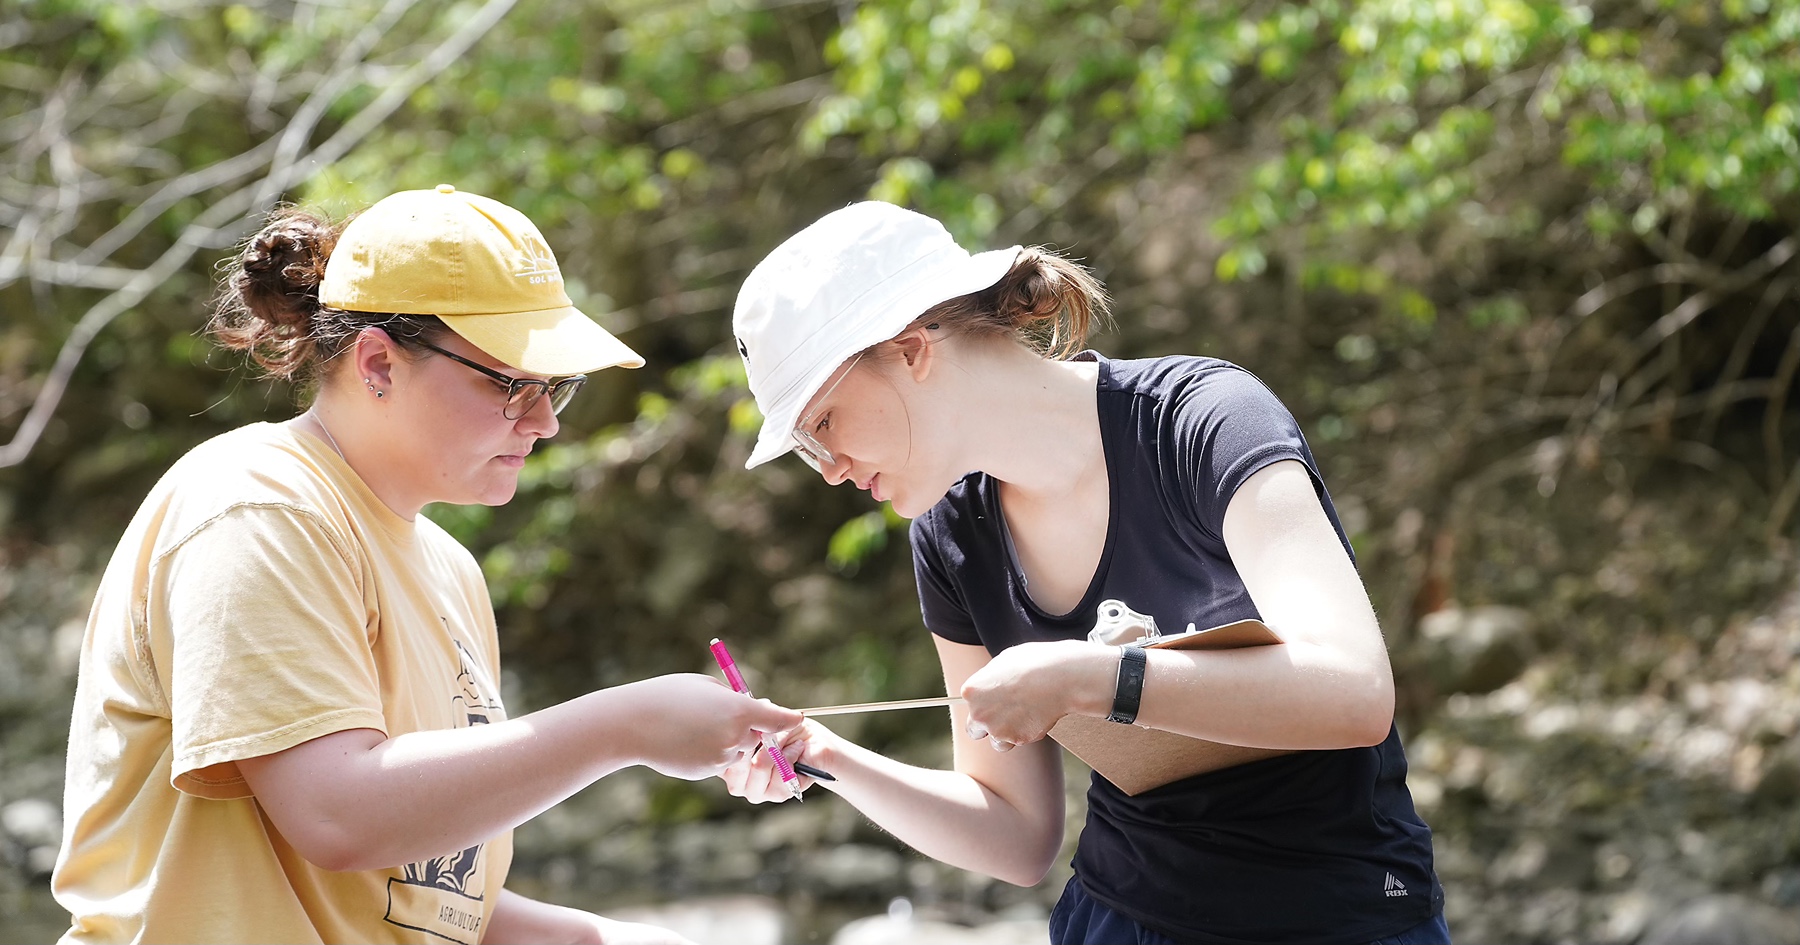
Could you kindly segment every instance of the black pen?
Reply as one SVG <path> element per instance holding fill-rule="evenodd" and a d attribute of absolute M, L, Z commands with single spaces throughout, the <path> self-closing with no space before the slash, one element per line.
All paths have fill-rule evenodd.
<path fill-rule="evenodd" d="M 836 781 L 837 779 L 832 773 L 822 768 L 816 768 L 804 762 L 796 761 L 788 766 L 816 781 Z M 758 744 L 755 751 L 750 752 L 750 757 L 755 758 L 758 751 L 762 751 L 762 745 Z"/>
<path fill-rule="evenodd" d="M 795 771 L 821 781 L 837 781 L 835 777 L 829 773 L 818 768 L 799 762 L 793 762 L 792 766 Z"/>
<path fill-rule="evenodd" d="M 836 781 L 836 777 L 819 768 L 799 762 L 795 762 L 790 765 L 795 771 L 821 781 Z M 752 753 L 752 758 L 760 751 L 761 747 L 760 743 Z"/>

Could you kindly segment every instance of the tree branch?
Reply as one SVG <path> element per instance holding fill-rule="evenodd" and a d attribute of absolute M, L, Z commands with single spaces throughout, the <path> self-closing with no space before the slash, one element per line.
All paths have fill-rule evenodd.
<path fill-rule="evenodd" d="M 1800 324 L 1792 332 L 1770 386 L 1767 409 L 1764 415 L 1764 443 L 1768 456 L 1770 488 L 1775 491 L 1785 491 L 1782 469 L 1785 464 L 1781 433 L 1781 428 L 1788 392 L 1800 367 Z"/>
<path fill-rule="evenodd" d="M 1636 358 L 1641 358 L 1722 299 L 1764 278 L 1787 262 L 1800 247 L 1800 237 L 1791 235 L 1776 244 L 1755 261 L 1729 274 L 1713 285 L 1689 297 L 1643 332 L 1636 341 Z"/>
<path fill-rule="evenodd" d="M 361 62 L 393 25 L 413 4 L 416 0 L 388 0 L 384 7 L 340 53 L 326 79 L 318 84 L 285 126 L 278 138 L 270 172 L 265 179 L 263 187 L 252 202 L 254 206 L 265 206 L 273 202 L 284 188 L 281 183 L 311 137 L 316 126 L 333 102 L 351 88 L 357 78 Z"/>
<path fill-rule="evenodd" d="M 1710 442 L 1728 401 L 1723 393 L 1732 387 L 1746 368 L 1750 355 L 1770 316 L 1795 287 L 1794 278 L 1774 279 L 1767 286 L 1743 331 L 1738 336 L 1714 387 L 1715 396 L 1708 404 L 1696 438 L 1703 442 Z"/>
<path fill-rule="evenodd" d="M 247 213 L 263 206 L 264 194 L 278 194 L 305 180 L 348 153 L 393 113 L 421 86 L 444 71 L 480 39 L 514 6 L 517 0 L 489 0 L 457 30 L 385 87 L 380 95 L 350 119 L 318 148 L 272 168 L 262 179 L 238 189 L 207 208 L 155 262 L 89 309 L 67 337 L 44 383 L 11 442 L 0 448 L 0 469 L 19 464 L 29 455 L 49 422 L 88 346 L 117 316 L 131 309 L 188 263 L 199 250 L 216 243 L 221 232 L 230 232 L 234 241 Z M 241 221 L 226 230 L 229 221 Z"/>

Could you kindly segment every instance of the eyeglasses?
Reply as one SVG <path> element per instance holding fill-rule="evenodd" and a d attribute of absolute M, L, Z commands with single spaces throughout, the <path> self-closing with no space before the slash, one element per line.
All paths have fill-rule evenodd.
<path fill-rule="evenodd" d="M 415 339 L 422 346 L 481 373 L 506 387 L 506 401 L 503 414 L 508 420 L 518 420 L 534 408 L 539 399 L 548 393 L 553 414 L 559 414 L 585 383 L 588 377 L 584 374 L 573 375 L 561 379 L 543 380 L 532 378 L 516 378 L 494 370 L 425 341 Z"/>
<path fill-rule="evenodd" d="M 817 472 L 823 472 L 823 466 L 836 466 L 837 460 L 832 452 L 820 442 L 810 430 L 812 413 L 797 422 L 792 434 L 794 450 L 804 462 Z M 835 390 L 852 371 L 862 356 L 860 351 L 849 363 L 818 399 L 821 408 Z"/>

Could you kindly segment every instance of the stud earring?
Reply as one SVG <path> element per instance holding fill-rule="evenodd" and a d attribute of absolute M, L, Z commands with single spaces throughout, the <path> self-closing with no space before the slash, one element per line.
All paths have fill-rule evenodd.
<path fill-rule="evenodd" d="M 370 392 L 375 394 L 378 399 L 384 397 L 384 392 L 376 389 L 369 378 L 365 378 L 364 381 L 365 385 Z"/>

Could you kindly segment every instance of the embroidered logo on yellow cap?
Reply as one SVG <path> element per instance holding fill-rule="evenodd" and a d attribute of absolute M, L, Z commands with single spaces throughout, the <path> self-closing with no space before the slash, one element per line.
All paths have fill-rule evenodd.
<path fill-rule="evenodd" d="M 500 202 L 444 184 L 434 189 L 399 192 L 378 202 L 350 221 L 332 252 L 320 288 L 321 303 L 343 310 L 435 315 L 459 335 L 500 361 L 520 370 L 547 375 L 583 373 L 613 366 L 640 367 L 644 359 L 571 304 L 555 256 L 537 228 L 524 214 Z"/>

